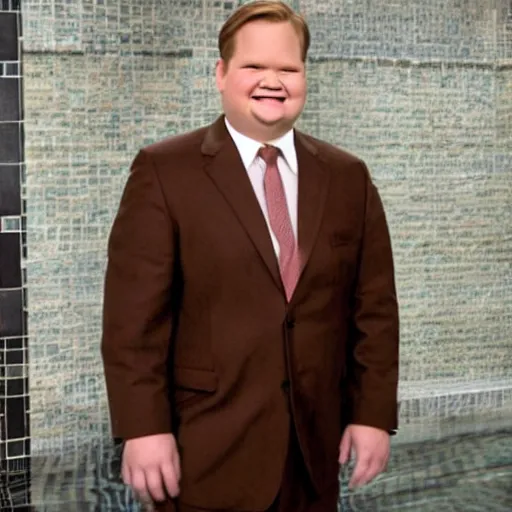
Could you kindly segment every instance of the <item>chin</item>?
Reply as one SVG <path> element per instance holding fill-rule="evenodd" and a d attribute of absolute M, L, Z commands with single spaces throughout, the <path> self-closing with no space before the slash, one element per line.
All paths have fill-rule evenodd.
<path fill-rule="evenodd" d="M 258 118 L 258 120 L 259 122 L 268 126 L 278 126 L 284 124 L 285 124 L 283 119 L 262 118 Z"/>
<path fill-rule="evenodd" d="M 254 118 L 259 122 L 263 124 L 271 126 L 282 125 L 290 124 L 290 120 L 287 118 L 280 115 L 273 116 L 265 115 L 261 115 L 257 113 L 254 113 Z"/>

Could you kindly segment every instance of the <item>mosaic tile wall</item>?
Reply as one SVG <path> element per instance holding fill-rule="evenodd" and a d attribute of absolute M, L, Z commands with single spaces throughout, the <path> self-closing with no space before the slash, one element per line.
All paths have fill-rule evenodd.
<path fill-rule="evenodd" d="M 509 421 L 512 414 L 512 200 L 512 6 L 505 0 L 298 0 L 290 3 L 307 15 L 314 39 L 308 64 L 310 96 L 300 127 L 360 155 L 368 162 L 386 204 L 396 256 L 398 288 L 402 312 L 401 439 L 438 437 L 447 433 L 478 430 Z M 27 174 L 26 178 L 30 355 L 32 449 L 37 453 L 65 451 L 108 434 L 107 411 L 99 350 L 102 289 L 107 237 L 132 158 L 143 144 L 211 122 L 220 111 L 213 79 L 217 31 L 238 2 L 210 0 L 167 1 L 103 0 L 27 0 L 23 3 Z"/>
<path fill-rule="evenodd" d="M 28 456 L 30 451 L 28 410 L 29 410 L 26 324 L 25 307 L 25 281 L 21 263 L 25 250 L 25 221 L 23 216 L 22 187 L 24 170 L 23 165 L 23 117 L 20 43 L 21 35 L 20 5 L 18 0 L 0 0 L 0 490 L 7 474 L 23 472 L 28 466 Z M 0 494 L 0 509 L 4 505 Z"/>

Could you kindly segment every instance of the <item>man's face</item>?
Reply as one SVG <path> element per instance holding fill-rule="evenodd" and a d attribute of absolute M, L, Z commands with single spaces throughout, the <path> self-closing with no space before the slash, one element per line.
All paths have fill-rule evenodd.
<path fill-rule="evenodd" d="M 256 140 L 263 142 L 279 137 L 290 130 L 302 111 L 306 98 L 306 88 L 305 67 L 301 57 L 301 46 L 298 34 L 289 22 L 280 22 L 254 21 L 243 26 L 235 35 L 235 51 L 228 64 L 222 60 L 218 62 L 216 72 L 217 86 L 221 94 L 224 111 L 231 124 L 240 132 Z"/>

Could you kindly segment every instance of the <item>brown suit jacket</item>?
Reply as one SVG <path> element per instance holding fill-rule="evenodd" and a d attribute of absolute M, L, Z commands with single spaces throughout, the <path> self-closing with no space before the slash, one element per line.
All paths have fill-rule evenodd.
<path fill-rule="evenodd" d="M 176 433 L 182 461 L 181 500 L 197 507 L 261 511 L 269 507 L 280 486 L 292 416 L 310 477 L 320 493 L 338 480 L 338 448 L 345 423 L 358 423 L 391 431 L 397 428 L 398 317 L 390 239 L 381 200 L 362 160 L 296 130 L 295 139 L 299 167 L 298 240 L 303 262 L 301 276 L 292 299 L 287 303 L 268 229 L 237 150 L 221 117 L 212 126 L 159 142 L 139 152 L 133 164 L 109 241 L 104 307 L 103 353 L 113 435 L 125 439 L 167 432 Z"/>

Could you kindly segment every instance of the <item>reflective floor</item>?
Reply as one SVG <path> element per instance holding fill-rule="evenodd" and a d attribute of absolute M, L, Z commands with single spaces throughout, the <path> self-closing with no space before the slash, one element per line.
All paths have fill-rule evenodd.
<path fill-rule="evenodd" d="M 344 512 L 368 511 L 433 512 L 453 511 L 512 512 L 512 430 L 485 435 L 469 435 L 450 438 L 439 441 L 394 446 L 388 470 L 371 484 L 356 492 L 347 492 L 347 478 L 350 467 L 341 476 L 340 510 Z M 3 477 L 0 488 L 0 507 L 2 511 L 14 510 L 19 511 L 26 510 L 38 512 L 125 511 L 139 511 L 128 489 L 124 487 L 119 478 L 119 451 L 111 447 L 103 448 L 96 446 L 85 452 L 67 457 L 34 458 L 31 462 L 31 479 L 22 471 L 10 475 L 8 481 Z"/>

